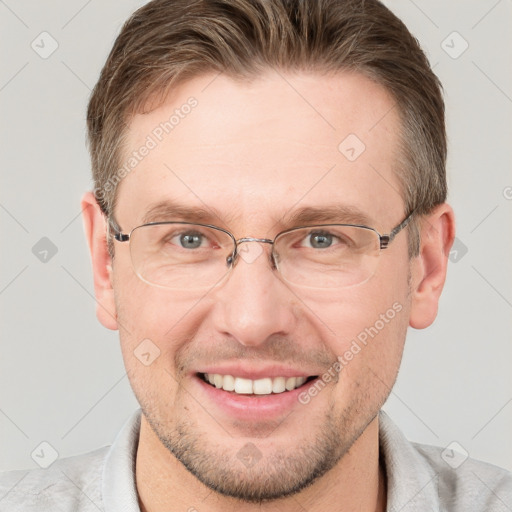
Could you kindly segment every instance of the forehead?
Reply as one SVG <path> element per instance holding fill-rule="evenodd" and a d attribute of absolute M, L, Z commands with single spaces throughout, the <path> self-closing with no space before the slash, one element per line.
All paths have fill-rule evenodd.
<path fill-rule="evenodd" d="M 148 113 L 136 115 L 130 123 L 120 167 L 126 175 L 120 183 L 115 214 L 122 226 L 133 227 L 147 218 L 148 211 L 167 202 L 208 212 L 225 226 L 264 229 L 293 217 L 294 209 L 336 207 L 362 212 L 378 227 L 385 226 L 403 213 L 403 204 L 395 172 L 399 128 L 398 113 L 393 100 L 383 88 L 362 75 L 346 72 L 334 74 L 269 72 L 251 81 L 237 81 L 222 74 L 201 76 L 182 84 L 171 92 L 162 105 Z"/>

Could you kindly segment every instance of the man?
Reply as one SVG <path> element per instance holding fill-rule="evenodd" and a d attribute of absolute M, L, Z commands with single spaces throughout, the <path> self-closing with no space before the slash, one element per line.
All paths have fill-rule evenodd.
<path fill-rule="evenodd" d="M 160 0 L 147 3 L 125 24 L 104 67 L 89 104 L 88 123 L 95 191 L 83 197 L 85 230 L 92 257 L 98 318 L 105 327 L 118 330 L 126 369 L 140 407 L 110 447 L 58 461 L 47 469 L 3 474 L 0 510 L 210 511 L 290 511 L 509 510 L 512 505 L 512 479 L 505 470 L 469 459 L 455 471 L 441 460 L 441 449 L 409 443 L 381 409 L 396 379 L 408 325 L 421 330 L 434 322 L 454 235 L 454 216 L 446 200 L 444 108 L 439 84 L 419 46 L 401 22 L 377 1 Z"/>

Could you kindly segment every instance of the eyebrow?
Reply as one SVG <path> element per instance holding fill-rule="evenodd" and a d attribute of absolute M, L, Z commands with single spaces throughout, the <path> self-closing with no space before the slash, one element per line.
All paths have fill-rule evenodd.
<path fill-rule="evenodd" d="M 295 226 L 323 223 L 341 223 L 371 226 L 373 221 L 370 217 L 357 207 L 347 205 L 333 204 L 320 207 L 307 206 L 288 212 L 280 219 L 275 222 L 282 227 Z M 181 220 L 185 222 L 194 222 L 212 224 L 216 224 L 220 221 L 224 228 L 233 220 L 233 214 L 227 216 L 210 207 L 190 207 L 169 200 L 165 200 L 150 207 L 141 219 L 143 224 L 154 222 L 162 222 L 174 220 Z"/>
<path fill-rule="evenodd" d="M 373 222 L 368 215 L 358 208 L 354 206 L 336 204 L 319 207 L 304 207 L 289 213 L 284 216 L 282 223 L 290 225 L 302 225 L 316 223 L 338 223 L 371 226 Z"/>
<path fill-rule="evenodd" d="M 221 221 L 223 225 L 224 222 L 219 212 L 212 208 L 194 207 L 189 207 L 169 200 L 165 200 L 150 207 L 143 216 L 142 221 L 144 224 L 154 222 L 173 220 L 181 220 L 186 222 L 213 223 Z"/>

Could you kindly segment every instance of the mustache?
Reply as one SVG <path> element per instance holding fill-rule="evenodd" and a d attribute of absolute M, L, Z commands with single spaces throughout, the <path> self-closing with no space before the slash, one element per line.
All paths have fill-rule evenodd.
<path fill-rule="evenodd" d="M 186 373 L 201 364 L 214 364 L 222 362 L 238 360 L 251 361 L 261 361 L 284 364 L 292 366 L 321 368 L 327 370 L 337 359 L 337 355 L 328 349 L 310 348 L 303 343 L 285 336 L 276 335 L 257 346 L 245 346 L 232 337 L 212 340 L 192 340 L 182 345 L 182 349 L 178 350 L 175 355 L 175 367 L 179 369 L 180 373 Z"/>

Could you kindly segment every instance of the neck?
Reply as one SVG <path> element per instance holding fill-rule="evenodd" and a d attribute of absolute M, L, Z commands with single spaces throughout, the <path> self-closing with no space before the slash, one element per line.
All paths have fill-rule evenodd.
<path fill-rule="evenodd" d="M 357 510 L 372 512 L 384 512 L 386 508 L 386 484 L 385 471 L 379 463 L 378 430 L 378 416 L 371 422 L 363 433 L 336 466 L 306 489 L 292 496 L 274 501 L 257 504 L 242 502 L 233 498 L 223 496 L 205 486 L 194 476 L 165 448 L 142 415 L 138 449 L 136 460 L 136 480 L 141 512 L 170 512 L 187 510 L 192 511 L 208 510 L 210 512 L 291 512 L 299 509 L 314 512 L 329 510 L 343 512 Z"/>

